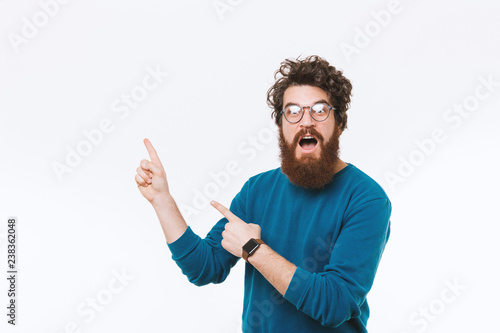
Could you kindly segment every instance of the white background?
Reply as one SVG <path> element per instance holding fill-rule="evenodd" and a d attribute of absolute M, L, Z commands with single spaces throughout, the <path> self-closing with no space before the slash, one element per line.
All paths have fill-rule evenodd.
<path fill-rule="evenodd" d="M 217 200 L 227 205 L 251 175 L 279 166 L 278 150 L 265 99 L 274 72 L 285 58 L 318 54 L 343 71 L 354 86 L 347 131 L 341 137 L 342 158 L 369 174 L 385 188 L 393 204 L 392 234 L 368 299 L 372 310 L 368 326 L 370 332 L 493 332 L 499 310 L 498 231 L 498 163 L 500 87 L 500 5 L 495 1 L 401 1 L 392 8 L 389 1 L 156 1 L 69 1 L 47 16 L 38 1 L 1 0 L 0 5 L 0 216 L 1 268 L 6 273 L 7 217 L 18 217 L 18 326 L 6 325 L 7 279 L 1 278 L 1 332 L 239 332 L 242 305 L 243 265 L 240 261 L 224 284 L 199 288 L 190 284 L 173 262 L 154 211 L 138 191 L 133 177 L 140 160 L 148 157 L 142 139 L 149 138 L 155 146 L 166 169 L 173 195 L 181 206 L 194 208 L 193 197 L 211 187 Z M 109 119 L 114 126 L 71 171 L 57 177 L 53 163 L 66 164 L 67 153 L 87 140 L 82 131 L 96 130 L 103 119 Z M 112 104 L 141 85 L 149 67 L 169 74 L 127 115 L 114 112 Z M 186 218 L 195 232 L 203 236 L 221 216 L 200 200 L 197 213 Z M 211 174 L 222 172 L 231 160 L 238 164 L 238 172 L 214 190 Z M 92 313 L 89 301 L 96 298 L 106 303 Z M 116 282 L 113 274 L 123 272 L 131 278 L 122 284 Z M 428 144 L 434 130 L 441 130 L 441 142 Z M 39 27 L 28 36 L 26 25 L 36 20 Z M 449 110 L 461 104 L 464 116 Z M 488 91 L 481 79 L 496 82 Z M 356 48 L 356 54 L 343 51 L 345 47 Z M 419 148 L 416 142 L 428 142 L 427 148 Z M 397 182 L 387 180 L 398 175 Z"/>

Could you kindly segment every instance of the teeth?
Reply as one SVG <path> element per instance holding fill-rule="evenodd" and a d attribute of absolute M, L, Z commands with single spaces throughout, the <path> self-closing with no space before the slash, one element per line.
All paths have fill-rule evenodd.
<path fill-rule="evenodd" d="M 303 139 L 312 139 L 315 137 L 309 136 L 304 136 Z"/>

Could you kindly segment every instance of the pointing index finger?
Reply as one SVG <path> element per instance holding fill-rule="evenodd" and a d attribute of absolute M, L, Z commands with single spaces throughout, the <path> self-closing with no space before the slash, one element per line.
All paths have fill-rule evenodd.
<path fill-rule="evenodd" d="M 144 143 L 148 152 L 152 162 L 155 162 L 160 164 L 161 166 L 161 162 L 156 151 L 150 141 L 146 138 L 144 139 Z"/>
<path fill-rule="evenodd" d="M 229 220 L 232 219 L 230 220 L 238 219 L 239 221 L 239 218 L 235 215 L 227 208 L 221 204 L 216 201 L 211 201 L 211 205 L 216 209 L 225 217 Z"/>

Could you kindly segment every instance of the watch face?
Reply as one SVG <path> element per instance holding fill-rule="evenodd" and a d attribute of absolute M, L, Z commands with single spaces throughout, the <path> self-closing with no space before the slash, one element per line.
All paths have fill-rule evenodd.
<path fill-rule="evenodd" d="M 260 244 L 254 239 L 252 237 L 243 247 L 243 251 L 250 255 L 254 251 L 257 249 Z"/>

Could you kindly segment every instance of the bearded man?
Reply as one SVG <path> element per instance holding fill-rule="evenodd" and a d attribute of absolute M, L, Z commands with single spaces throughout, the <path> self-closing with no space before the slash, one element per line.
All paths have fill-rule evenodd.
<path fill-rule="evenodd" d="M 273 110 L 272 114 L 279 129 L 281 167 L 251 177 L 234 198 L 229 209 L 214 201 L 210 203 L 224 216 L 202 240 L 188 227 L 170 194 L 164 169 L 156 152 L 149 140 L 144 141 L 152 161 L 142 160 L 135 176 L 140 192 L 154 206 L 173 258 L 191 282 L 199 286 L 211 283 L 222 283 L 241 256 L 246 262 L 242 329 L 244 333 L 257 332 L 366 332 L 369 309 L 366 297 L 371 287 L 390 232 L 391 203 L 382 188 L 372 179 L 353 165 L 339 159 L 339 137 L 347 125 L 347 110 L 350 102 L 351 84 L 340 71 L 318 56 L 311 56 L 304 59 L 285 60 L 275 74 L 276 83 L 268 90 L 268 103 Z"/>

